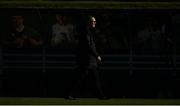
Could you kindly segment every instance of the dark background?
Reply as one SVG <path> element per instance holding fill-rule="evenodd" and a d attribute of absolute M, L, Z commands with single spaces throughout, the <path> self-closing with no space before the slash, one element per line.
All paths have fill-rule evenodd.
<path fill-rule="evenodd" d="M 179 74 L 179 52 L 180 54 L 179 45 L 179 24 L 180 17 L 178 17 L 180 10 L 166 9 L 112 9 L 114 10 L 108 9 L 4 9 L 0 8 L 0 22 L 0 32 L 1 42 L 3 41 L 7 31 L 12 23 L 11 17 L 15 15 L 23 15 L 25 18 L 25 24 L 34 28 L 40 33 L 43 41 L 43 45 L 36 48 L 8 48 L 1 43 L 1 59 L 0 96 L 15 96 L 22 97 L 20 96 L 45 97 L 64 97 L 66 90 L 72 79 L 74 74 L 75 60 L 74 54 L 75 46 L 65 47 L 52 47 L 50 43 L 51 37 L 51 28 L 55 21 L 55 15 L 58 14 L 66 15 L 72 24 L 76 25 L 80 24 L 83 17 L 91 15 L 95 16 L 97 19 L 97 27 L 101 35 L 103 33 L 108 41 L 105 45 L 98 42 L 102 39 L 97 35 L 97 48 L 102 56 L 103 62 L 100 67 L 101 79 L 104 86 L 104 89 L 107 95 L 114 98 L 179 98 L 180 94 L 178 86 L 180 77 Z M 156 20 L 158 28 L 161 29 L 164 24 L 166 26 L 165 30 L 166 36 L 159 39 L 161 47 L 156 50 L 148 46 L 142 49 L 142 45 L 138 40 L 138 32 L 145 27 L 146 23 L 149 18 Z M 90 93 L 83 93 L 79 96 L 86 97 L 95 97 Z M 110 22 L 109 26 L 104 27 L 106 22 Z M 166 40 L 163 39 L 171 39 L 172 45 Z M 108 20 L 104 18 L 108 16 Z"/>

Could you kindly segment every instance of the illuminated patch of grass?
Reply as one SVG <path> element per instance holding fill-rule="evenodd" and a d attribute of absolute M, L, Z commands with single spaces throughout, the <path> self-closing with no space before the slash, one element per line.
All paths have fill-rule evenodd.
<path fill-rule="evenodd" d="M 120 99 L 122 98 L 116 99 L 112 99 L 114 98 L 107 100 L 100 100 L 96 98 L 79 98 L 76 100 L 66 100 L 62 98 L 32 98 L 14 97 L 1 97 L 0 100 L 0 105 L 14 105 L 12 104 L 19 105 L 52 105 L 85 105 L 107 105 L 105 104 L 112 105 L 129 105 L 133 104 L 138 105 L 155 105 L 153 104 L 160 105 L 179 105 L 180 103 L 180 99 Z"/>
<path fill-rule="evenodd" d="M 21 1 L 17 1 L 14 0 L 10 1 L 0 1 L 0 7 L 3 8 L 61 8 L 82 9 L 180 9 L 180 2 L 128 2 L 106 1 L 45 1 L 41 0 Z"/>

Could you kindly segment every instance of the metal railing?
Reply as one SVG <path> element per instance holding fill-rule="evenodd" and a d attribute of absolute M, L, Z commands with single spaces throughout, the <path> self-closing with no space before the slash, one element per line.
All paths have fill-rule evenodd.
<path fill-rule="evenodd" d="M 44 64 L 45 71 L 47 69 L 71 69 L 76 66 L 75 65 L 75 55 L 70 52 L 64 53 L 56 53 L 56 50 L 52 51 L 52 53 L 45 53 L 43 54 L 41 50 L 37 52 L 36 50 L 34 53 L 33 48 L 31 52 L 29 51 L 18 52 L 15 48 L 13 53 L 13 49 L 11 52 L 2 51 L 2 68 L 7 70 L 10 69 L 24 69 L 28 68 L 35 69 L 42 69 Z M 176 56 L 174 59 L 172 55 L 171 58 L 170 58 L 164 55 L 153 55 L 147 54 L 149 55 L 143 55 L 133 54 L 132 56 L 128 55 L 116 54 L 104 54 L 103 56 L 102 54 L 103 62 L 100 66 L 101 69 L 106 70 L 118 70 L 120 71 L 124 69 L 129 70 L 153 70 L 167 70 L 172 69 L 179 70 L 180 68 L 180 56 Z M 166 66 L 169 65 L 169 67 Z"/>

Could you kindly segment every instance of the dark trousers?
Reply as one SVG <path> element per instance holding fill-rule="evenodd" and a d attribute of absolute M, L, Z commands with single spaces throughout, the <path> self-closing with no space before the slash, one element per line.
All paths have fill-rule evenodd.
<path fill-rule="evenodd" d="M 93 63 L 95 64 L 91 63 L 90 65 L 86 66 L 82 66 L 82 65 L 78 67 L 77 66 L 76 73 L 76 77 L 74 81 L 73 82 L 72 86 L 70 87 L 68 92 L 70 92 L 67 94 L 74 96 L 75 96 L 75 95 L 78 91 L 79 90 L 81 85 L 83 85 L 83 83 L 86 79 L 87 78 L 91 78 L 92 80 L 92 84 L 90 84 L 93 85 L 96 91 L 97 96 L 99 97 L 103 97 L 104 95 L 100 81 L 98 69 L 97 64 Z M 90 85 L 89 82 L 88 81 L 88 85 Z M 92 87 L 87 87 L 90 88 Z"/>

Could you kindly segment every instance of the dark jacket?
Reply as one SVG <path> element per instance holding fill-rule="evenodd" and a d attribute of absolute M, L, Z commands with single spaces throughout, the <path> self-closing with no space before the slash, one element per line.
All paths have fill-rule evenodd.
<path fill-rule="evenodd" d="M 82 66 L 86 65 L 84 66 L 88 65 L 87 66 L 91 64 L 97 64 L 97 60 L 98 54 L 96 50 L 95 42 L 94 41 L 94 37 L 96 33 L 95 29 L 94 28 L 84 27 L 86 28 L 82 29 L 79 35 L 78 43 L 77 56 L 77 61 L 78 65 L 84 65 Z"/>

